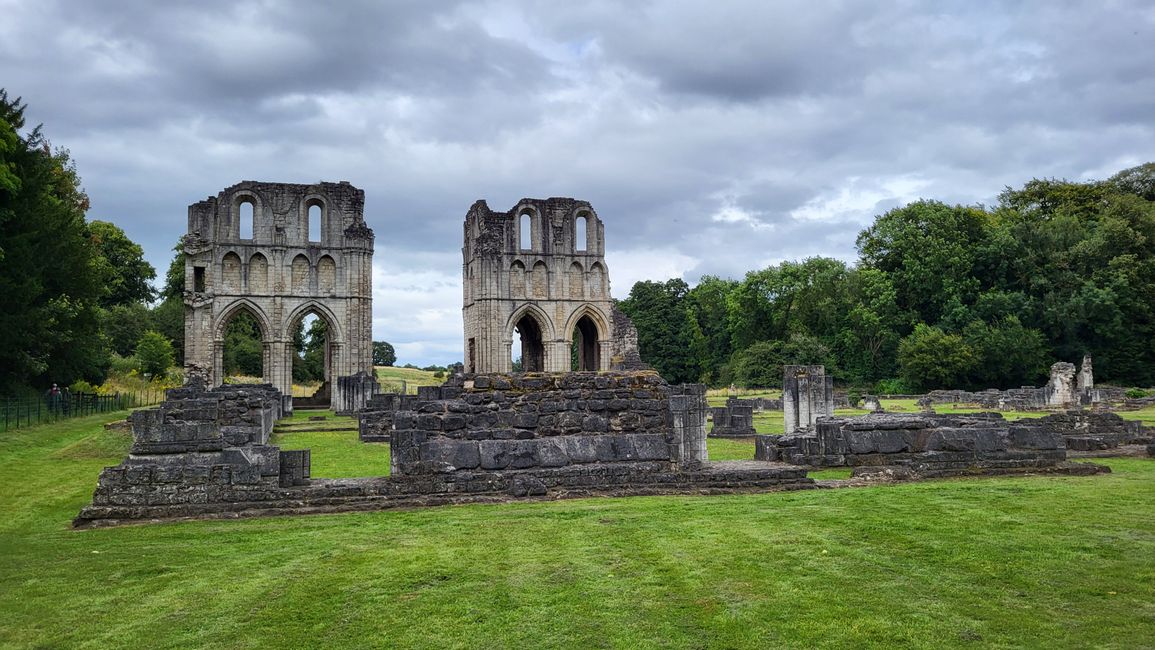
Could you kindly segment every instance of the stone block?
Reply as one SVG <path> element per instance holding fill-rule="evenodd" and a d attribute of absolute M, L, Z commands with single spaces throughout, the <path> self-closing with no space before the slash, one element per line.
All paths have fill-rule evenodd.
<path fill-rule="evenodd" d="M 1060 449 L 1065 446 L 1063 437 L 1059 432 L 1045 429 L 1038 426 L 1029 426 L 1013 425 L 1009 427 L 1008 440 L 1010 448 L 1027 449 Z"/>
<path fill-rule="evenodd" d="M 438 438 L 422 443 L 420 453 L 421 461 L 434 472 L 449 472 L 466 469 L 477 469 L 481 463 L 479 448 L 479 443 L 475 441 L 468 441 L 450 440 Z"/>

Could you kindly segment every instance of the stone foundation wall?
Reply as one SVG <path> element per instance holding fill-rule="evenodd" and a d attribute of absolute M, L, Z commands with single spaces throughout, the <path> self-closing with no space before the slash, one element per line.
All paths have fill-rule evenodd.
<path fill-rule="evenodd" d="M 942 470 L 1041 467 L 1054 466 L 1067 460 L 1063 435 L 1052 429 L 1025 421 L 1009 423 L 996 413 L 963 416 L 874 414 L 853 418 L 821 418 L 813 429 L 795 435 L 759 436 L 756 440 L 756 459 L 769 461 L 778 460 L 798 465 L 821 466 L 871 466 L 894 465 L 910 466 L 921 471 Z"/>
<path fill-rule="evenodd" d="M 679 462 L 685 449 L 700 446 L 693 440 L 676 439 L 670 397 L 676 393 L 704 398 L 704 386 L 673 390 L 654 372 L 557 373 L 463 375 L 440 387 L 423 387 L 415 400 L 392 413 L 391 450 L 393 476 L 408 476 L 469 470 L 490 470 L 562 467 L 575 464 L 651 461 L 672 464 Z M 362 419 L 364 429 L 381 429 L 388 414 L 376 418 L 370 411 Z"/>
<path fill-rule="evenodd" d="M 753 422 L 754 406 L 744 404 L 745 400 L 728 400 L 727 406 L 710 408 L 713 427 L 708 435 L 712 437 L 749 437 L 756 434 Z"/>

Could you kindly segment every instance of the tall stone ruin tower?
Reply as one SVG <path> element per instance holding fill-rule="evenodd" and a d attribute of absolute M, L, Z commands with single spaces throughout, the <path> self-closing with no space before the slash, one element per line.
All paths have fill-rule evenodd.
<path fill-rule="evenodd" d="M 337 410 L 355 409 L 367 396 L 350 395 L 355 383 L 372 395 L 371 287 L 373 234 L 363 220 L 364 192 L 346 182 L 323 182 L 312 185 L 243 181 L 188 207 L 188 233 L 183 239 L 185 256 L 185 322 L 186 372 L 204 376 L 214 386 L 224 381 L 223 358 L 226 326 L 241 311 L 250 314 L 258 323 L 263 346 L 263 379 L 287 395 L 292 394 L 293 336 L 302 318 L 312 313 L 325 322 L 328 330 L 325 367 Z M 341 379 L 355 376 L 362 381 L 350 382 Z"/>
<path fill-rule="evenodd" d="M 522 371 L 563 372 L 573 370 L 630 369 L 644 367 L 637 353 L 637 334 L 628 318 L 613 306 L 606 263 L 603 224 L 588 202 L 568 198 L 526 199 L 506 212 L 493 212 L 483 199 L 473 203 L 464 221 L 463 275 L 463 300 L 465 371 L 474 373 L 511 372 L 513 365 L 512 353 L 515 339 L 521 340 Z"/>

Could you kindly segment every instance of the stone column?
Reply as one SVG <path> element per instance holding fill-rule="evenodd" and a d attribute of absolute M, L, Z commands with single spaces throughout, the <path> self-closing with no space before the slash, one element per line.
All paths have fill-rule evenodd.
<path fill-rule="evenodd" d="M 785 433 L 789 434 L 812 427 L 819 417 L 828 417 L 833 415 L 833 378 L 826 376 L 824 366 L 804 366 L 786 365 L 784 369 L 783 394 L 783 403 L 785 426 Z"/>

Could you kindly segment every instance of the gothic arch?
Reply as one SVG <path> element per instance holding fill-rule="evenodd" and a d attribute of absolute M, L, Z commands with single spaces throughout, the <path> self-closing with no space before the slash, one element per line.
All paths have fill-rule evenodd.
<path fill-rule="evenodd" d="M 314 313 L 324 320 L 329 329 L 331 342 L 340 344 L 345 341 L 340 322 L 332 311 L 320 301 L 310 300 L 300 305 L 291 312 L 281 324 L 280 330 L 283 334 L 284 340 L 291 340 L 292 334 L 291 329 L 297 321 L 310 313 Z"/>
<path fill-rule="evenodd" d="M 242 311 L 247 311 L 253 316 L 261 330 L 262 341 L 269 342 L 274 334 L 274 329 L 266 313 L 252 301 L 245 298 L 241 298 L 234 301 L 222 309 L 213 327 L 214 341 L 223 342 L 225 334 L 225 329 L 232 318 Z"/>

